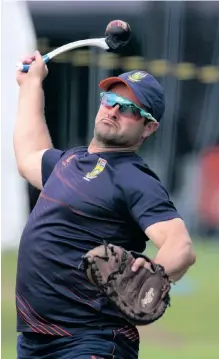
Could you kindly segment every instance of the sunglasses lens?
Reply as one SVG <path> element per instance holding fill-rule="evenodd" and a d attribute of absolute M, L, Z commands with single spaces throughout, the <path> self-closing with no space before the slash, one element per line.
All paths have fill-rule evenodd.
<path fill-rule="evenodd" d="M 140 117 L 140 110 L 133 104 L 129 102 L 131 101 L 126 100 L 123 98 L 112 93 L 104 93 L 102 94 L 101 95 L 101 104 L 102 104 L 107 107 L 112 107 L 116 105 L 117 103 L 120 107 L 119 110 L 121 114 L 123 114 L 127 116 Z"/>
<path fill-rule="evenodd" d="M 115 96 L 111 96 L 110 94 L 103 94 L 103 96 L 101 96 L 101 103 L 106 106 L 114 106 L 116 102 L 115 101 Z"/>
<path fill-rule="evenodd" d="M 124 114 L 124 115 L 128 115 L 136 117 L 139 117 L 140 116 L 140 112 L 138 108 L 137 108 L 133 105 L 122 105 L 120 108 L 120 112 Z"/>

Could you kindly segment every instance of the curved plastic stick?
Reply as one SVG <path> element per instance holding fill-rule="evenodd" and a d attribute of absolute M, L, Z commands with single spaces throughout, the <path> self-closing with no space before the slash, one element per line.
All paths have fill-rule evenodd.
<path fill-rule="evenodd" d="M 109 47 L 105 42 L 105 38 L 96 38 L 98 39 L 93 39 L 81 40 L 66 44 L 42 56 L 45 63 L 49 62 L 51 59 L 57 56 L 62 53 L 78 48 L 82 47 L 91 46 L 95 46 L 101 48 L 108 51 Z M 17 69 L 21 71 L 22 72 L 28 72 L 29 69 L 31 65 L 25 64 L 21 63 L 21 62 L 16 65 Z"/>

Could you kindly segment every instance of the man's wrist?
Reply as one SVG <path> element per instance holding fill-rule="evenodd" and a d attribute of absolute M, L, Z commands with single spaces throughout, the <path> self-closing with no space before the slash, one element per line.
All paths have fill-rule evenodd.
<path fill-rule="evenodd" d="M 174 283 L 183 277 L 186 272 L 187 272 L 188 268 L 189 267 L 179 268 L 173 268 L 172 266 L 165 264 L 163 264 L 161 260 L 157 260 L 155 257 L 154 262 L 155 263 L 160 265 L 164 268 L 165 272 L 169 278 L 172 283 Z"/>
<path fill-rule="evenodd" d="M 36 77 L 30 77 L 30 78 L 26 80 L 23 84 L 20 85 L 20 89 L 21 91 L 24 90 L 33 88 L 37 88 L 41 89 L 43 88 L 42 85 L 42 80 Z"/>

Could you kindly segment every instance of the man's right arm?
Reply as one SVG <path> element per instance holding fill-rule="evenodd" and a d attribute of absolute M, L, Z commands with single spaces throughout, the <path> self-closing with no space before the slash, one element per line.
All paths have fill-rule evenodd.
<path fill-rule="evenodd" d="M 47 70 L 40 55 L 36 55 L 36 62 L 32 64 L 28 74 L 18 73 L 17 80 L 20 86 L 17 117 L 14 132 L 14 147 L 18 170 L 21 176 L 25 178 L 35 187 L 42 190 L 42 171 L 41 167 L 43 154 L 48 149 L 53 147 L 49 132 L 44 117 L 44 100 L 42 82 L 47 74 Z"/>

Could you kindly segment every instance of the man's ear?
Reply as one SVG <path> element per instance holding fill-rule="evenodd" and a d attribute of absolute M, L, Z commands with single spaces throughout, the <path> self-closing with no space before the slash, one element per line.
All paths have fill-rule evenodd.
<path fill-rule="evenodd" d="M 143 131 L 143 136 L 142 136 L 145 140 L 148 137 L 158 129 L 159 125 L 159 123 L 151 121 L 149 121 L 145 126 L 144 133 Z"/>

